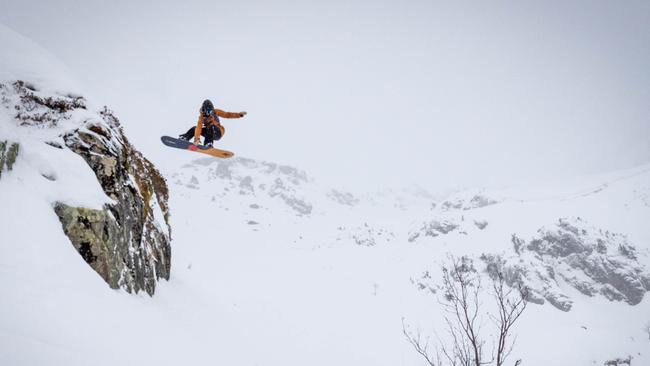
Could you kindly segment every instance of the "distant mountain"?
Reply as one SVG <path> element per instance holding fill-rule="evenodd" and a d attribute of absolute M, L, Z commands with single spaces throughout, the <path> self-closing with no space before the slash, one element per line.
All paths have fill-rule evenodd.
<path fill-rule="evenodd" d="M 357 269 L 363 273 L 376 253 L 393 253 L 386 261 L 391 264 L 383 268 L 382 277 L 409 278 L 413 291 L 425 290 L 433 309 L 439 296 L 441 266 L 446 265 L 449 255 L 471 258 L 486 281 L 498 270 L 506 275 L 506 282 L 512 286 L 524 286 L 530 290 L 531 314 L 539 313 L 538 306 L 552 308 L 541 312 L 550 315 L 553 311 L 576 313 L 567 324 L 567 317 L 538 318 L 520 326 L 518 343 L 524 351 L 522 358 L 542 351 L 533 351 L 537 332 L 562 328 L 571 322 L 583 341 L 562 346 L 553 342 L 548 345 L 558 357 L 597 362 L 648 356 L 642 351 L 647 345 L 642 339 L 642 323 L 649 320 L 637 315 L 648 309 L 650 285 L 650 230 L 643 223 L 650 214 L 650 166 L 562 182 L 553 182 L 509 189 L 472 189 L 438 197 L 421 191 L 361 193 L 325 188 L 301 170 L 268 162 L 236 158 L 230 160 L 196 159 L 176 170 L 169 178 L 174 206 L 181 212 L 189 212 L 193 202 L 200 202 L 201 211 L 210 214 L 219 228 L 214 238 L 237 238 L 272 242 L 278 245 L 290 245 L 297 249 L 350 251 L 356 248 L 367 248 L 358 255 L 368 258 Z M 607 330 L 621 341 L 608 346 L 610 350 L 591 353 L 585 348 L 569 357 L 568 353 L 584 344 L 605 344 L 607 339 L 593 329 L 601 327 L 597 309 L 608 308 L 607 302 L 616 310 L 608 315 L 607 324 L 620 324 L 619 330 Z M 636 334 L 634 342 L 623 341 L 624 334 Z M 576 333 L 568 331 L 565 337 L 575 337 Z"/>
<path fill-rule="evenodd" d="M 625 302 L 631 305 L 639 304 L 650 289 L 650 275 L 647 242 L 632 243 L 625 234 L 614 230 L 618 225 L 595 226 L 585 219 L 593 217 L 602 223 L 610 221 L 610 206 L 628 210 L 631 218 L 644 217 L 650 208 L 647 198 L 650 187 L 650 168 L 646 166 L 612 176 L 610 180 L 586 189 L 576 188 L 579 193 L 542 200 L 545 212 L 542 216 L 535 212 L 540 200 L 512 196 L 506 191 L 469 190 L 438 198 L 421 190 L 413 192 L 404 191 L 397 195 L 390 191 L 374 194 L 359 194 L 322 187 L 304 172 L 292 167 L 243 158 L 224 160 L 206 158 L 193 160 L 171 175 L 172 190 L 184 196 L 203 199 L 207 211 L 226 214 L 248 225 L 240 230 L 262 230 L 279 235 L 302 237 L 302 227 L 318 230 L 319 242 L 367 246 L 384 245 L 418 245 L 447 246 L 441 252 L 447 251 L 456 255 L 477 254 L 484 262 L 486 275 L 498 268 L 508 273 L 508 283 L 528 286 L 531 290 L 532 303 L 544 304 L 546 300 L 560 310 L 569 311 L 573 302 L 563 289 L 568 286 L 577 290 L 584 296 L 601 296 L 604 300 Z M 584 209 L 592 205 L 602 205 L 603 211 Z M 534 227 L 538 228 L 530 240 L 523 239 Z M 465 252 L 463 246 L 480 245 Z M 582 214 L 566 218 L 567 214 Z"/>

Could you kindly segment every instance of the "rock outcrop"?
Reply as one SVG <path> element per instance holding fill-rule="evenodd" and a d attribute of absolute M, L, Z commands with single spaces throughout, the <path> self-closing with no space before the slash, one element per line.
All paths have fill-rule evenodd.
<path fill-rule="evenodd" d="M 408 238 L 408 242 L 413 242 L 421 236 L 436 237 L 440 235 L 445 235 L 449 233 L 458 229 L 460 225 L 453 220 L 449 219 L 445 219 L 439 220 L 436 219 L 424 222 L 419 228 L 410 232 Z"/>
<path fill-rule="evenodd" d="M 340 204 L 350 206 L 354 206 L 359 203 L 359 199 L 349 192 L 342 191 L 334 189 L 332 189 L 327 195 L 328 198 Z"/>
<path fill-rule="evenodd" d="M 49 94 L 39 91 L 37 87 L 30 83 L 24 81 L 18 80 L 9 85 L 0 83 L 0 96 L 2 104 L 11 110 L 14 118 L 22 126 L 32 126 L 40 128 L 50 128 L 58 126 L 63 121 L 71 120 L 74 110 L 87 110 L 86 102 L 84 98 L 71 94 Z"/>
<path fill-rule="evenodd" d="M 599 294 L 612 301 L 623 301 L 631 305 L 635 305 L 641 302 L 646 292 L 650 291 L 650 273 L 639 259 L 641 255 L 624 235 L 601 230 L 589 225 L 579 218 L 560 219 L 558 223 L 550 227 L 542 227 L 531 240 L 526 241 L 513 234 L 514 255 L 507 258 L 499 255 L 483 255 L 482 259 L 487 263 L 488 272 L 494 273 L 497 269 L 506 274 L 506 280 L 511 285 L 527 286 L 531 291 L 531 301 L 538 303 L 548 301 L 560 310 L 569 311 L 573 303 L 568 295 L 562 289 L 563 283 L 567 284 L 589 297 Z"/>
<path fill-rule="evenodd" d="M 617 358 L 603 362 L 605 366 L 617 366 L 628 365 L 628 366 L 632 364 L 632 356 L 628 356 L 625 358 Z"/>
<path fill-rule="evenodd" d="M 103 190 L 116 203 L 105 205 L 102 211 L 90 211 L 58 204 L 56 210 L 68 236 L 87 262 L 113 287 L 124 287 L 128 292 L 143 290 L 150 294 L 154 293 L 156 281 L 160 278 L 169 279 L 171 252 L 169 239 L 171 234 L 168 222 L 169 211 L 167 206 L 168 190 L 164 179 L 151 163 L 135 150 L 124 135 L 118 121 L 109 110 L 103 110 L 101 114 L 103 121 L 87 121 L 82 127 L 64 134 L 63 138 L 67 147 L 82 157 L 94 171 Z M 84 241 L 88 235 L 93 236 L 96 240 L 87 245 L 90 255 L 82 253 Z M 92 233 L 86 232 L 81 228 L 88 228 Z"/>
<path fill-rule="evenodd" d="M 362 225 L 348 230 L 341 228 L 338 230 L 346 230 L 347 234 L 351 237 L 356 245 L 370 247 L 380 244 L 387 244 L 393 241 L 396 237 L 394 233 L 384 228 L 371 226 L 367 222 Z"/>
<path fill-rule="evenodd" d="M 11 171 L 18 155 L 19 151 L 19 144 L 14 142 L 6 141 L 0 141 L 0 179 L 4 171 Z"/>
<path fill-rule="evenodd" d="M 205 159 L 196 159 L 193 164 L 184 166 L 182 170 L 172 176 L 175 183 L 192 189 L 199 188 L 199 185 L 219 181 L 219 188 L 214 191 L 215 197 L 222 197 L 234 194 L 252 199 L 265 196 L 282 202 L 290 211 L 299 216 L 309 216 L 313 209 L 313 204 L 306 199 L 302 191 L 310 180 L 304 171 L 299 170 L 293 167 L 239 157 L 235 157 L 226 160 L 209 158 Z M 200 180 L 191 171 L 201 165 Z M 252 200 L 249 204 L 258 204 Z"/>
<path fill-rule="evenodd" d="M 62 148 L 66 147 L 83 158 L 93 171 L 102 190 L 113 202 L 96 209 L 70 206 L 64 202 L 54 202 L 54 210 L 58 217 L 65 233 L 85 261 L 113 288 L 122 288 L 129 292 L 145 291 L 153 296 L 158 278 L 169 279 L 171 258 L 168 195 L 167 183 L 154 166 L 133 147 L 126 137 L 116 117 L 106 108 L 97 113 L 89 112 L 85 99 L 74 95 L 44 92 L 25 82 L 17 81 L 9 86 L 0 84 L 3 105 L 15 112 L 13 116 L 21 128 L 61 129 L 60 141 L 43 141 L 51 146 Z"/>
<path fill-rule="evenodd" d="M 440 208 L 442 211 L 461 210 L 465 210 L 465 211 L 473 209 L 480 208 L 492 205 L 499 203 L 499 201 L 495 199 L 486 196 L 479 193 L 474 195 L 469 199 L 462 197 L 451 198 L 445 201 L 440 204 Z"/>

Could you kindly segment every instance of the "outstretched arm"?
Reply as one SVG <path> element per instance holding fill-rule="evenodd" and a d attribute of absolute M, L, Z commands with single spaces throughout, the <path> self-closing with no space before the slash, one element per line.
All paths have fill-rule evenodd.
<path fill-rule="evenodd" d="M 218 109 L 214 109 L 215 114 L 220 117 L 225 118 L 239 118 L 243 117 L 248 113 L 246 112 L 228 112 Z"/>

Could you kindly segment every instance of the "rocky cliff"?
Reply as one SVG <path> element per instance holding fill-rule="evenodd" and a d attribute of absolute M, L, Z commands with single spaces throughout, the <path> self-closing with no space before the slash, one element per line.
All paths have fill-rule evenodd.
<path fill-rule="evenodd" d="M 3 105 L 11 115 L 18 129 L 31 129 L 61 131 L 56 136 L 43 142 L 57 149 L 68 149 L 80 156 L 94 173 L 101 188 L 111 202 L 99 207 L 81 207 L 62 202 L 53 202 L 53 208 L 61 223 L 64 232 L 84 260 L 113 288 L 122 288 L 129 292 L 145 291 L 153 296 L 158 278 L 169 279 L 171 255 L 168 198 L 168 189 L 164 179 L 150 161 L 134 148 L 125 136 L 117 118 L 106 108 L 98 112 L 90 111 L 86 101 L 83 97 L 64 93 L 39 91 L 38 87 L 22 80 L 7 84 L 0 84 L 0 93 Z M 0 147 L 0 158 L 1 166 L 11 170 L 19 145 L 2 143 Z"/>
<path fill-rule="evenodd" d="M 636 248 L 624 235 L 597 228 L 578 218 L 563 218 L 553 225 L 540 228 L 535 236 L 527 241 L 513 234 L 512 240 L 515 254 L 507 257 L 496 255 L 484 255 L 483 258 L 487 265 L 488 272 L 499 270 L 506 274 L 506 280 L 512 285 L 526 286 L 531 289 L 531 301 L 542 304 L 546 300 L 560 310 L 569 311 L 572 307 L 573 301 L 563 288 L 563 284 L 569 285 L 583 294 L 589 296 L 600 295 L 611 301 L 623 301 L 631 305 L 639 304 L 650 289 L 650 273 L 639 258 L 646 255 L 639 252 Z"/>

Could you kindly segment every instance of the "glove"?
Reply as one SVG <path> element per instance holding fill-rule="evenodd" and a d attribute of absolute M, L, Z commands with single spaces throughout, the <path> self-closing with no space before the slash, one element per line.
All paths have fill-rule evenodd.
<path fill-rule="evenodd" d="M 195 138 L 194 141 L 194 145 L 200 145 L 200 138 Z"/>
<path fill-rule="evenodd" d="M 240 117 L 243 117 L 248 113 L 244 111 L 239 113 Z"/>

